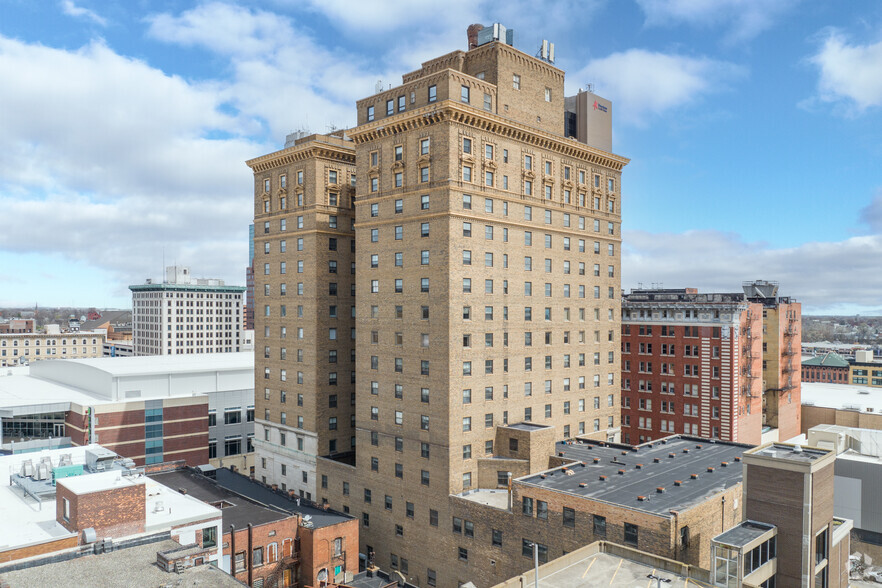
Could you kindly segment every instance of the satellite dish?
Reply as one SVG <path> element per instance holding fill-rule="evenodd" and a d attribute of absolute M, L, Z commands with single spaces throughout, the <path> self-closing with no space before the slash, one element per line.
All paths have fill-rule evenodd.
<path fill-rule="evenodd" d="M 320 570 L 316 577 L 319 582 L 326 582 L 328 577 L 328 574 L 327 569 L 323 568 L 324 569 Z"/>

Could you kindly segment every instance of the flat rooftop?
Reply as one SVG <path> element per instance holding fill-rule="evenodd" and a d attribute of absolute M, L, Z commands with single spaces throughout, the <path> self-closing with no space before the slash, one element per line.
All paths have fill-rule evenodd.
<path fill-rule="evenodd" d="M 714 542 L 738 548 L 742 547 L 757 539 L 775 528 L 776 526 L 747 520 L 717 536 L 713 538 Z"/>
<path fill-rule="evenodd" d="M 217 483 L 222 486 L 236 493 L 266 505 L 303 516 L 309 515 L 315 528 L 321 528 L 353 520 L 352 516 L 332 510 L 325 510 L 308 505 L 303 500 L 299 506 L 296 501 L 265 486 L 243 475 L 233 472 L 226 468 L 220 468 L 215 471 Z"/>
<path fill-rule="evenodd" d="M 840 410 L 848 410 L 866 412 L 882 413 L 882 388 L 849 384 L 811 383 L 803 382 L 801 386 L 801 405 L 806 406 L 815 406 Z"/>
<path fill-rule="evenodd" d="M 156 565 L 157 552 L 180 548 L 179 544 L 171 539 L 120 549 L 98 555 L 92 555 L 56 563 L 50 563 L 4 573 L 0 577 L 12 588 L 30 588 L 34 586 L 110 588 L 127 588 L 133 586 L 156 586 L 240 588 L 244 585 L 215 566 L 208 564 L 187 569 L 180 574 L 167 572 Z"/>
<path fill-rule="evenodd" d="M 63 412 L 69 410 L 72 403 L 88 406 L 104 402 L 94 395 L 74 387 L 61 384 L 27 375 L 13 375 L 9 376 L 0 376 L 0 410 L 12 411 L 3 416 L 16 416 L 24 414 L 33 414 L 45 412 Z"/>
<path fill-rule="evenodd" d="M 831 453 L 831 450 L 807 447 L 796 445 L 777 443 L 771 443 L 773 444 L 750 451 L 750 455 L 762 456 L 785 460 L 804 462 L 810 462 L 815 461 Z"/>
<path fill-rule="evenodd" d="M 149 375 L 171 373 L 182 373 L 198 371 L 230 371 L 254 368 L 254 351 L 245 352 L 213 353 L 182 355 L 145 356 L 108 358 L 110 357 L 58 360 L 52 362 L 63 362 L 90 367 L 113 377 L 139 375 Z M 48 367 L 42 362 L 35 362 L 31 367 L 31 375 L 39 376 L 42 369 Z"/>
<path fill-rule="evenodd" d="M 531 431 L 551 428 L 551 426 L 527 422 L 516 423 L 508 425 L 503 425 L 503 429 L 504 428 L 527 431 Z"/>
<path fill-rule="evenodd" d="M 145 389 L 145 395 L 133 398 L 123 398 L 112 382 L 113 378 L 131 378 L 183 374 L 199 374 L 225 372 L 240 379 L 250 374 L 253 387 L 254 352 L 249 351 L 233 353 L 79 359 L 61 359 L 34 362 L 24 370 L 3 368 L 0 372 L 0 410 L 5 417 L 33 414 L 68 411 L 72 403 L 84 406 L 91 406 L 129 401 L 136 402 L 170 396 L 167 387 L 156 388 L 163 391 L 162 397 Z M 178 397 L 199 395 L 192 388 L 174 383 L 171 396 Z M 224 391 L 240 386 L 229 379 L 222 379 L 219 389 L 204 392 Z M 14 375 L 4 375 L 10 370 Z"/>
<path fill-rule="evenodd" d="M 565 457 L 583 463 L 572 466 L 564 466 L 517 479 L 516 484 L 541 487 L 584 498 L 602 501 L 669 517 L 669 510 L 682 510 L 699 504 L 709 497 L 742 482 L 742 464 L 736 459 L 753 446 L 682 436 L 673 436 L 638 446 L 616 445 L 591 443 L 557 444 L 557 451 Z M 658 486 L 665 489 L 663 493 L 657 493 Z M 643 501 L 639 500 L 640 495 L 649 499 Z M 675 481 L 681 481 L 681 486 L 675 486 Z M 571 475 L 562 470 L 567 467 Z"/>
<path fill-rule="evenodd" d="M 221 507 L 225 532 L 231 523 L 238 529 L 245 528 L 248 524 L 259 525 L 289 518 L 293 513 L 261 504 L 238 494 L 220 485 L 215 481 L 188 469 L 181 469 L 175 471 L 153 474 L 149 474 L 150 478 L 178 492 L 185 490 L 188 495 L 211 505 Z"/>
<path fill-rule="evenodd" d="M 12 475 L 18 473 L 24 461 L 30 459 L 36 465 L 42 457 L 51 457 L 54 464 L 58 464 L 61 455 L 70 455 L 73 465 L 86 465 L 85 451 L 104 449 L 96 444 L 83 447 L 74 447 L 19 454 L 0 456 L 0 536 L 0 550 L 41 543 L 73 535 L 56 521 L 56 498 L 54 494 L 41 496 L 40 501 L 24 493 L 21 488 L 11 485 Z M 149 533 L 193 522 L 222 516 L 219 510 L 190 496 L 182 495 L 144 476 L 122 476 L 120 469 L 98 473 L 85 472 L 82 476 L 64 478 L 58 482 L 88 492 L 126 485 L 145 484 L 145 532 Z"/>
<path fill-rule="evenodd" d="M 508 490 L 496 489 L 476 489 L 474 490 L 468 490 L 458 495 L 458 497 L 473 502 L 504 510 L 508 510 Z"/>
<path fill-rule="evenodd" d="M 647 575 L 652 574 L 670 582 L 661 585 L 671 588 L 698 588 L 708 585 L 667 569 L 681 570 L 686 567 L 681 563 L 673 561 L 629 548 L 598 541 L 540 566 L 538 587 L 543 588 L 578 588 L 608 586 L 615 588 L 655 588 L 657 582 L 648 580 Z M 514 588 L 522 586 L 534 587 L 534 578 L 532 570 L 498 585 L 494 588 Z M 708 573 L 701 571 L 703 577 Z"/>

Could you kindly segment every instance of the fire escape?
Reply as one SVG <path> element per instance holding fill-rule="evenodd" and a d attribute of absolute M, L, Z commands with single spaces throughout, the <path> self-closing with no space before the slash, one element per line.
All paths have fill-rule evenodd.
<path fill-rule="evenodd" d="M 746 342 L 742 349 L 742 362 L 741 375 L 747 378 L 747 382 L 742 384 L 741 389 L 741 394 L 746 398 L 753 398 L 757 396 L 753 393 L 754 381 L 759 377 L 753 373 L 753 359 L 755 358 L 754 347 L 755 336 L 752 332 L 752 328 L 747 328 L 742 332 Z"/>
<path fill-rule="evenodd" d="M 783 333 L 782 350 L 782 368 L 781 370 L 786 379 L 785 383 L 780 389 L 782 392 L 791 390 L 795 387 L 793 384 L 793 374 L 796 370 L 793 365 L 794 356 L 796 352 L 793 347 L 795 335 L 798 333 L 795 316 L 788 316 L 787 325 Z"/>

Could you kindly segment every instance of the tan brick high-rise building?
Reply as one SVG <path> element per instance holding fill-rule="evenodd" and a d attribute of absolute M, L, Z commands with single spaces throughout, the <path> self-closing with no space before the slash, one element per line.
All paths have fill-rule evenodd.
<path fill-rule="evenodd" d="M 316 492 L 315 455 L 351 456 L 355 442 L 354 416 L 355 344 L 353 195 L 354 191 L 354 151 L 351 142 L 338 135 L 314 135 L 293 139 L 285 149 L 249 161 L 255 180 L 254 288 L 255 292 L 255 449 L 257 453 L 255 478 L 313 500 Z"/>
<path fill-rule="evenodd" d="M 752 281 L 742 284 L 748 300 L 762 304 L 763 310 L 763 426 L 779 430 L 778 439 L 784 441 L 801 434 L 801 304 L 789 297 L 777 297 L 778 282 Z"/>
<path fill-rule="evenodd" d="M 450 532 L 452 495 L 480 487 L 496 489 L 507 471 L 520 475 L 548 467 L 549 450 L 526 459 L 511 458 L 510 447 L 495 447 L 499 428 L 524 422 L 554 427 L 543 446 L 553 452 L 553 440 L 583 435 L 604 441 L 619 441 L 621 171 L 629 160 L 565 136 L 564 73 L 549 62 L 482 35 L 474 48 L 444 55 L 403 76 L 403 84 L 357 102 L 358 126 L 335 141 L 337 162 L 354 163 L 356 180 L 354 234 L 349 226 L 349 201 L 341 201 L 337 219 L 341 241 L 355 236 L 354 248 L 338 246 L 341 272 L 345 253 L 355 260 L 355 313 L 338 313 L 339 327 L 355 326 L 355 344 L 337 337 L 338 361 L 355 373 L 355 461 L 341 451 L 342 433 L 334 454 L 324 414 L 291 405 L 294 390 L 304 394 L 305 405 L 327 407 L 327 394 L 323 389 L 325 350 L 307 348 L 299 368 L 289 341 L 287 359 L 278 359 L 278 332 L 287 319 L 276 319 L 277 263 L 302 259 L 317 284 L 304 283 L 304 319 L 290 319 L 295 300 L 288 304 L 288 341 L 295 324 L 307 321 L 316 331 L 303 333 L 310 348 L 326 345 L 323 282 L 327 270 L 321 238 L 300 253 L 278 251 L 278 220 L 288 217 L 288 247 L 293 241 L 292 213 L 275 212 L 278 175 L 284 173 L 291 184 L 297 151 L 310 149 L 304 144 L 251 161 L 256 183 L 255 254 L 258 478 L 296 488 L 276 471 L 261 470 L 261 454 L 287 466 L 301 455 L 280 448 L 279 370 L 288 370 L 288 431 L 293 413 L 306 417 L 295 434 L 319 439 L 303 452 L 316 460 L 317 486 L 313 498 L 361 518 L 361 551 L 375 552 L 378 565 L 399 570 L 411 581 L 421 586 L 451 586 L 477 575 L 468 567 L 481 565 L 480 549 L 494 550 L 489 527 L 471 530 L 482 537 L 472 559 L 459 557 Z M 350 432 L 344 420 L 343 369 L 338 367 L 338 428 Z M 328 226 L 305 215 L 303 233 L 321 236 Z M 326 162 L 303 156 L 319 177 Z M 349 294 L 348 272 L 335 280 Z M 270 265 L 270 277 L 260 274 L 263 254 Z M 294 370 L 304 374 L 303 385 L 290 383 Z M 569 126 L 587 123 L 570 112 Z M 268 381 L 266 396 L 259 393 L 261 381 Z M 329 188 L 319 183 L 316 193 L 326 195 Z M 354 365 L 348 353 L 357 348 Z M 308 177 L 306 193 L 315 185 Z"/>

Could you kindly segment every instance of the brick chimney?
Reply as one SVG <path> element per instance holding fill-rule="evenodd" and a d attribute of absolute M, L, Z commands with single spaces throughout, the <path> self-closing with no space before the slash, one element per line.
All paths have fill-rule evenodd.
<path fill-rule="evenodd" d="M 476 23 L 471 25 L 467 29 L 468 45 L 468 49 L 470 50 L 478 46 L 478 32 L 485 27 L 481 24 Z"/>

